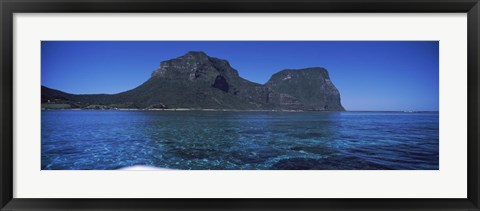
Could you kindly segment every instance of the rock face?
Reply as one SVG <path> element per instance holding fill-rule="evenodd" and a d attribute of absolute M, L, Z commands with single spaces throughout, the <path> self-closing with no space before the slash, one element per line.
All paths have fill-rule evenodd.
<path fill-rule="evenodd" d="M 273 75 L 265 85 L 278 93 L 284 93 L 293 96 L 299 100 L 301 104 L 297 109 L 306 110 L 325 110 L 342 111 L 344 109 L 340 102 L 340 94 L 336 87 L 333 84 L 326 69 L 322 68 L 307 68 L 305 69 L 301 69 L 295 70 L 289 69 L 281 71 Z"/>
<path fill-rule="evenodd" d="M 304 110 L 327 111 L 344 111 L 340 101 L 340 94 L 331 81 L 327 71 L 322 68 L 310 68 L 298 70 L 285 70 L 273 75 L 269 81 L 264 85 L 251 82 L 240 77 L 237 71 L 231 67 L 228 61 L 208 56 L 202 52 L 189 52 L 183 56 L 162 62 L 159 68 L 152 73 L 151 78 L 136 88 L 125 92 L 109 95 L 77 95 L 65 93 L 60 91 L 42 87 L 42 103 L 55 103 L 70 104 L 74 107 L 86 108 L 95 105 L 107 106 L 107 108 L 164 108 L 219 109 L 252 110 Z"/>

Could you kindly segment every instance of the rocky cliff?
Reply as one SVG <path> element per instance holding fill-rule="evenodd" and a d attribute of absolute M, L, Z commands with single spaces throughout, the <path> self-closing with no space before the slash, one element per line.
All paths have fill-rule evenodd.
<path fill-rule="evenodd" d="M 300 104 L 296 109 L 309 110 L 327 110 L 340 111 L 344 110 L 343 106 L 341 105 L 339 92 L 332 82 L 326 69 L 322 68 L 307 68 L 305 69 L 287 69 L 274 74 L 265 85 L 274 91 L 280 93 L 284 93 L 294 97 L 299 100 Z"/>

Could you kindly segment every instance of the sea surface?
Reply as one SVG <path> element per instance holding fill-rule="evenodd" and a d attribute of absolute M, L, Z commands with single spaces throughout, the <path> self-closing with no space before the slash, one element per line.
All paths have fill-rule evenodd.
<path fill-rule="evenodd" d="M 312 169 L 319 170 L 435 170 L 439 169 L 439 113 L 369 112 L 256 112 L 212 111 L 140 111 L 98 110 L 42 110 L 41 135 L 41 170 L 110 170 L 139 165 L 173 169 L 214 170 L 267 170 L 271 169 L 298 170 Z"/>

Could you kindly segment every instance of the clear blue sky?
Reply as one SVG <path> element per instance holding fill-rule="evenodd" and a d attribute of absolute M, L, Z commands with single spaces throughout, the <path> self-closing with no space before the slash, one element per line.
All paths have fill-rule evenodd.
<path fill-rule="evenodd" d="M 80 94 L 105 93 L 117 93 L 134 88 L 148 79 L 153 71 L 158 68 L 161 61 L 178 57 L 189 51 L 203 51 L 210 56 L 228 60 L 233 67 L 238 70 L 241 77 L 259 83 L 265 83 L 272 74 L 284 69 L 315 67 L 323 67 L 328 70 L 333 82 L 340 91 L 342 103 L 347 110 L 407 110 L 438 111 L 439 103 L 439 43 L 435 41 L 254 41 L 88 41 L 42 41 L 41 75 L 42 85 L 69 93 Z"/>

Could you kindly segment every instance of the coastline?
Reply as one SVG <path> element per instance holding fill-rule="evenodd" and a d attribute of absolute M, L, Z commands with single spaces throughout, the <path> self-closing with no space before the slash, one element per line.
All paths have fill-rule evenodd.
<path fill-rule="evenodd" d="M 99 110 L 110 111 L 114 110 L 121 111 L 199 111 L 216 112 L 220 111 L 231 112 L 345 112 L 343 111 L 338 111 L 318 110 L 276 110 L 274 109 L 270 110 L 248 109 L 205 109 L 183 108 L 173 108 L 169 109 L 149 108 L 122 108 L 100 109 L 94 109 L 72 108 L 59 108 L 55 109 L 49 108 L 43 108 L 42 106 L 41 110 L 43 111 L 56 110 L 94 110 L 98 111 Z"/>
<path fill-rule="evenodd" d="M 439 113 L 439 111 L 409 111 L 411 110 L 405 111 L 373 111 L 351 110 L 340 111 L 324 110 L 279 110 L 271 109 L 273 110 L 244 109 L 246 110 L 238 109 L 204 109 L 182 108 L 161 109 L 157 108 L 122 108 L 100 109 L 94 109 L 88 108 L 90 109 L 80 108 L 60 108 L 56 109 L 46 108 L 41 108 L 42 111 L 68 110 L 71 111 L 89 110 L 102 111 L 160 111 L 175 112 L 177 111 L 182 112 L 195 111 L 218 112 L 339 112 L 362 113 L 373 113 L 377 112 L 386 113 Z"/>

